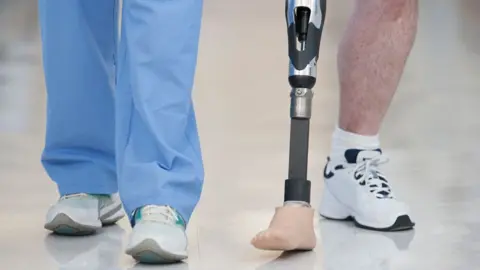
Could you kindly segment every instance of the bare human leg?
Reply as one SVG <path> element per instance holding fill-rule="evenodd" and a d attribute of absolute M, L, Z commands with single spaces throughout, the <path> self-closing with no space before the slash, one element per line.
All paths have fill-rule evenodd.
<path fill-rule="evenodd" d="M 369 136 L 378 134 L 383 118 L 395 93 L 407 59 L 413 44 L 417 26 L 418 6 L 417 0 L 357 0 L 355 10 L 349 22 L 348 27 L 339 47 L 338 62 L 341 89 L 340 116 L 339 127 L 346 131 L 363 135 Z"/>
<path fill-rule="evenodd" d="M 396 198 L 385 175 L 380 170 L 378 166 L 388 161 L 382 153 L 378 135 L 382 122 L 397 88 L 416 35 L 418 11 L 418 0 L 357 0 L 354 12 L 350 20 L 344 37 L 339 47 L 338 64 L 341 91 L 340 98 L 340 119 L 333 136 L 331 153 L 324 172 L 325 184 L 320 212 L 322 216 L 333 219 L 342 219 L 352 218 L 357 226 L 367 229 L 386 231 L 396 231 L 414 228 L 407 205 Z"/>

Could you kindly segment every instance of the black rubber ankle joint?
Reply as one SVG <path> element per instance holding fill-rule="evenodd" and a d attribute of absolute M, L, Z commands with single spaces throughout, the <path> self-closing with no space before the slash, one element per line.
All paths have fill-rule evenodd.
<path fill-rule="evenodd" d="M 316 78 L 312 76 L 304 75 L 295 75 L 293 76 L 289 76 L 289 78 L 288 78 L 290 86 L 294 88 L 306 88 L 311 89 L 315 86 L 316 82 Z"/>
<path fill-rule="evenodd" d="M 285 187 L 284 200 L 285 202 L 290 201 L 298 201 L 303 202 L 310 203 L 311 183 L 309 180 L 303 179 L 287 179 L 285 182 Z"/>

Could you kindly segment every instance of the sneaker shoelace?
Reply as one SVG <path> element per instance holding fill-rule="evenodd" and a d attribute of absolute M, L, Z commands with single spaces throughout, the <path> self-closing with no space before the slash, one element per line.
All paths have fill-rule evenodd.
<path fill-rule="evenodd" d="M 389 160 L 384 156 L 380 155 L 370 159 L 364 159 L 363 162 L 358 162 L 355 166 L 353 171 L 355 179 L 357 180 L 360 185 L 369 187 L 371 193 L 374 193 L 377 198 L 382 199 L 390 199 L 394 198 L 391 189 L 390 185 L 384 175 L 381 174 L 378 168 L 379 166 L 388 162 Z"/>
<path fill-rule="evenodd" d="M 145 206 L 141 209 L 142 219 L 142 220 L 147 221 L 161 222 L 169 224 L 176 223 L 177 221 L 177 216 L 175 212 L 171 207 L 165 206 Z"/>
<path fill-rule="evenodd" d="M 88 197 L 91 195 L 84 193 L 77 193 L 75 194 L 71 194 L 62 196 L 60 199 L 61 200 L 63 200 L 73 198 L 81 198 Z"/>
<path fill-rule="evenodd" d="M 97 198 L 99 203 L 98 205 L 99 209 L 103 208 L 111 202 L 109 195 L 95 195 L 84 193 L 77 193 L 75 194 L 70 194 L 60 197 L 59 201 L 62 201 L 67 199 L 76 198 L 82 199 Z"/>

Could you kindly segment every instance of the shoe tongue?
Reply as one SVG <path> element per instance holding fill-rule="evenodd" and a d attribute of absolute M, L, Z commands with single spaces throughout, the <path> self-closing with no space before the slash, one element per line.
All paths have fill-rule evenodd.
<path fill-rule="evenodd" d="M 351 164 L 362 162 L 365 160 L 371 159 L 378 156 L 382 153 L 381 149 L 374 149 L 370 150 L 360 149 L 349 149 L 345 151 L 345 155 L 344 155 L 347 162 Z"/>

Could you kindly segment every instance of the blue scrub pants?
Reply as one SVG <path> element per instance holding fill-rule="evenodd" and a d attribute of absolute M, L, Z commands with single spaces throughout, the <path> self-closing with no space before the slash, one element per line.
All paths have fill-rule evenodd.
<path fill-rule="evenodd" d="M 76 193 L 109 194 L 119 191 L 126 211 L 130 214 L 139 207 L 151 204 L 173 206 L 188 221 L 199 199 L 203 183 L 203 167 L 200 146 L 191 94 L 194 78 L 202 13 L 202 0 L 123 0 L 121 36 L 118 35 L 118 0 L 39 0 L 44 67 L 47 92 L 47 125 L 45 149 L 42 155 L 42 162 L 48 174 L 57 184 L 61 195 Z"/>

